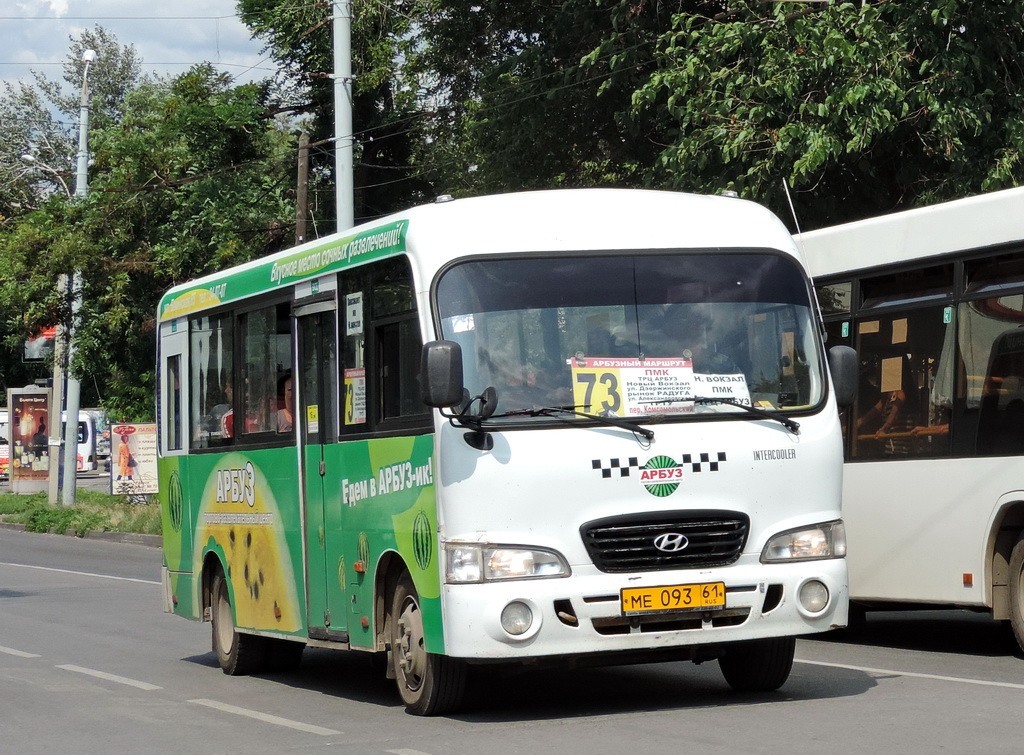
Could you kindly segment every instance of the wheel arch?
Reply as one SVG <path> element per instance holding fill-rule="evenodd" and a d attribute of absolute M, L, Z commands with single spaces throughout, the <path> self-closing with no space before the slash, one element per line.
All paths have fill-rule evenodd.
<path fill-rule="evenodd" d="M 987 564 L 989 569 L 988 582 L 990 589 L 989 601 L 994 619 L 1000 620 L 1009 619 L 1009 567 L 1012 550 L 1024 532 L 1024 493 L 1018 492 L 1002 503 L 994 519 L 989 535 Z"/>
<path fill-rule="evenodd" d="M 374 650 L 383 651 L 387 649 L 388 637 L 387 618 L 392 598 L 397 584 L 402 575 L 410 572 L 403 558 L 396 551 L 385 551 L 379 560 L 375 574 L 374 589 Z"/>
<path fill-rule="evenodd" d="M 233 612 L 234 602 L 233 589 L 228 571 L 221 554 L 209 549 L 203 557 L 202 570 L 200 577 L 201 591 L 202 621 L 212 621 L 212 588 L 214 576 L 218 573 L 223 573 L 231 599 Z"/>

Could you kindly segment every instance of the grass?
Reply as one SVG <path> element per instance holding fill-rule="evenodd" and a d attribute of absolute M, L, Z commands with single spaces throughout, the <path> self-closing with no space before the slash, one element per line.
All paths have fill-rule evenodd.
<path fill-rule="evenodd" d="M 24 524 L 28 531 L 65 534 L 70 532 L 81 537 L 89 532 L 104 531 L 150 534 L 161 534 L 161 517 L 159 504 L 155 501 L 139 504 L 130 502 L 123 496 L 79 489 L 76 494 L 76 503 L 73 507 L 51 506 L 48 502 L 46 493 L 22 495 L 5 492 L 0 494 L 0 521 Z"/>

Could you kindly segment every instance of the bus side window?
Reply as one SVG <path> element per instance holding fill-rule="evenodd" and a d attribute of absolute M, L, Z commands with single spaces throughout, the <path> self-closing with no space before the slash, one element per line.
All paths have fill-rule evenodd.
<path fill-rule="evenodd" d="M 970 439 L 973 447 L 967 450 L 981 455 L 1002 454 L 1018 454 L 1024 451 L 1024 326 L 1018 325 L 1024 318 L 1024 296 L 1018 294 L 962 303 L 960 308 L 961 325 L 960 362 L 963 366 L 964 386 L 963 412 L 965 435 L 971 427 Z M 967 424 L 976 422 L 976 429 Z"/>
<path fill-rule="evenodd" d="M 854 407 L 852 427 L 852 459 L 866 459 L 932 457 L 949 455 L 951 449 L 949 423 L 952 400 L 952 340 L 955 326 L 944 317 L 944 308 L 935 306 L 889 314 L 865 314 L 856 324 L 856 348 L 861 362 L 860 391 Z"/>
<path fill-rule="evenodd" d="M 189 358 L 190 372 L 189 409 L 192 432 L 191 441 L 192 448 L 218 447 L 233 444 L 231 428 L 233 345 L 232 331 L 233 321 L 230 315 L 192 318 L 189 327 Z"/>
<path fill-rule="evenodd" d="M 168 409 L 167 425 L 168 429 L 167 440 L 169 450 L 182 451 L 182 423 L 180 375 L 181 365 L 181 355 L 174 355 L 167 358 Z"/>
<path fill-rule="evenodd" d="M 422 346 L 416 318 L 408 318 L 403 320 L 380 326 L 376 329 L 379 372 L 380 420 L 384 420 L 423 413 L 423 404 L 419 394 L 419 385 L 417 371 Z"/>

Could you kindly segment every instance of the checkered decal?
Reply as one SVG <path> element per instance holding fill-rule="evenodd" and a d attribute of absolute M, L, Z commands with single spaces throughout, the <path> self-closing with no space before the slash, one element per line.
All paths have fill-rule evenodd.
<path fill-rule="evenodd" d="M 726 452 L 716 452 L 718 453 L 682 454 L 682 466 L 688 466 L 692 473 L 709 472 L 719 472 L 719 465 L 727 460 Z M 617 477 L 629 477 L 632 469 L 637 469 L 641 467 L 637 457 L 630 457 L 626 459 L 615 458 L 609 460 L 606 465 L 603 460 L 597 459 L 592 460 L 592 469 L 600 470 L 602 478 L 610 478 L 617 473 Z"/>
<path fill-rule="evenodd" d="M 623 466 L 622 460 L 617 458 L 610 460 L 608 466 L 604 466 L 601 459 L 592 460 L 592 468 L 596 470 L 600 470 L 603 478 L 608 478 L 612 477 L 614 471 L 618 470 L 618 477 L 630 477 L 630 468 L 639 468 L 638 457 L 630 457 Z"/>
<path fill-rule="evenodd" d="M 726 461 L 726 452 L 718 452 L 717 457 L 715 461 L 711 461 L 709 453 L 703 453 L 699 454 L 699 460 L 694 461 L 692 454 L 684 454 L 682 458 L 683 465 L 690 465 L 692 473 L 698 473 L 704 471 L 716 472 L 719 471 L 719 464 Z"/>

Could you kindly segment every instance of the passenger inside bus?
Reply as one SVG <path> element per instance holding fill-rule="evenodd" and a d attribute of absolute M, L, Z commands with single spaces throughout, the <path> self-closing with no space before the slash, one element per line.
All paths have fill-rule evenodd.
<path fill-rule="evenodd" d="M 283 374 L 278 382 L 278 403 L 279 407 L 276 413 L 277 425 L 277 433 L 287 433 L 292 431 L 293 427 L 293 382 L 291 372 L 289 371 Z"/>

